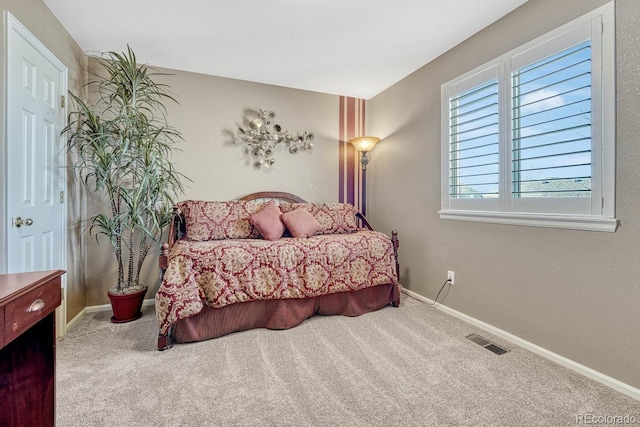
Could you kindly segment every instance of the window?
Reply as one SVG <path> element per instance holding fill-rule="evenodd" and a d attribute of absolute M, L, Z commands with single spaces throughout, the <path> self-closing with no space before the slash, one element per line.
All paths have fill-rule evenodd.
<path fill-rule="evenodd" d="M 442 90 L 442 201 L 441 218 L 450 219 L 606 231 L 615 231 L 618 221 L 614 218 L 615 198 L 615 107 L 613 6 L 609 5 L 592 12 L 540 38 L 443 85 Z"/>

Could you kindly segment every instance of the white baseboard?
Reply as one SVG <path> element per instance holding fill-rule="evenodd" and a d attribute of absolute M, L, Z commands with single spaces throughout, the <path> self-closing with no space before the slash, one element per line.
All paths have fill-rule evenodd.
<path fill-rule="evenodd" d="M 635 399 L 640 401 L 640 389 L 634 387 L 579 363 L 532 343 L 510 333 L 453 309 L 441 304 L 434 305 L 434 307 L 444 312 L 467 322 L 539 355 L 549 360 L 565 367 Z M 413 298 L 431 304 L 435 302 L 408 289 L 404 288 L 402 292 Z"/>
<path fill-rule="evenodd" d="M 82 309 L 71 321 L 67 322 L 66 328 L 66 332 L 68 332 L 79 320 L 86 312 L 86 307 Z"/>
<path fill-rule="evenodd" d="M 67 323 L 66 327 L 67 331 L 86 313 L 91 313 L 109 311 L 111 310 L 111 304 L 104 304 L 102 305 L 98 305 L 90 306 L 86 307 L 77 314 L 72 320 Z M 142 307 L 144 307 L 155 304 L 155 298 L 150 298 L 143 301 Z"/>

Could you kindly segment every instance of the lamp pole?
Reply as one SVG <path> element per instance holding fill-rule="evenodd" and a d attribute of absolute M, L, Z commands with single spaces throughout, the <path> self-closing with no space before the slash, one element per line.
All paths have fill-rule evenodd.
<path fill-rule="evenodd" d="M 360 161 L 362 168 L 361 199 L 361 213 L 366 216 L 366 172 L 370 157 L 369 152 L 381 139 L 377 137 L 363 136 L 361 137 L 352 138 L 350 141 L 354 146 L 357 151 L 361 152 L 361 156 Z"/>
<path fill-rule="evenodd" d="M 362 152 L 361 165 L 362 163 L 362 183 L 361 190 L 362 210 L 362 214 L 366 217 L 366 205 L 367 207 L 366 196 L 367 192 L 366 185 L 366 180 L 367 164 L 369 159 L 368 155 L 365 159 L 365 155 L 367 155 L 367 152 Z"/>

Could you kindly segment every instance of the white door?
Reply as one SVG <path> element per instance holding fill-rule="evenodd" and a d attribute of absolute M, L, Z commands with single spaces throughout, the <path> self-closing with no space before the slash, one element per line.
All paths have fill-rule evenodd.
<path fill-rule="evenodd" d="M 7 30 L 7 127 L 6 150 L 7 159 L 6 178 L 7 216 L 10 222 L 7 231 L 7 273 L 60 269 L 66 269 L 64 190 L 66 172 L 64 159 L 66 154 L 65 146 L 60 134 L 64 121 L 64 98 L 66 94 L 67 68 L 56 58 L 16 20 L 7 12 L 5 23 Z M 58 330 L 63 333 L 66 322 L 64 306 L 58 312 Z"/>

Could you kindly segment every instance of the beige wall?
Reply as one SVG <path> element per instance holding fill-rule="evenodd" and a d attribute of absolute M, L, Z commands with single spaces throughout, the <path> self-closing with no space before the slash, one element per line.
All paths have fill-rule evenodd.
<path fill-rule="evenodd" d="M 227 200 L 237 198 L 252 192 L 266 190 L 278 190 L 292 192 L 308 200 L 321 201 L 338 201 L 338 120 L 339 96 L 329 95 L 199 74 L 168 70 L 175 75 L 164 78 L 176 95 L 180 105 L 171 105 L 168 112 L 171 124 L 182 132 L 185 140 L 183 151 L 175 157 L 177 168 L 194 182 L 186 184 L 185 198 L 209 200 Z M 233 144 L 238 126 L 247 124 L 243 117 L 256 118 L 244 112 L 261 108 L 276 112 L 275 122 L 293 133 L 307 131 L 315 132 L 313 152 L 302 152 L 292 155 L 284 148 L 275 153 L 276 164 L 270 168 L 256 169 L 246 157 L 242 146 Z"/>
<path fill-rule="evenodd" d="M 186 189 L 183 199 L 220 200 L 233 200 L 255 191 L 278 190 L 294 193 L 307 200 L 327 202 L 338 200 L 338 165 L 339 97 L 335 96 L 173 70 L 158 70 L 172 74 L 157 79 L 169 85 L 180 105 L 168 104 L 169 123 L 183 133 L 182 151 L 174 156 L 176 168 L 194 182 L 185 182 Z M 293 155 L 284 150 L 275 153 L 276 164 L 270 169 L 257 169 L 245 158 L 243 147 L 232 143 L 238 126 L 242 125 L 246 110 L 255 110 L 259 108 L 276 112 L 276 122 L 293 133 L 307 131 L 315 132 L 314 150 Z M 114 271 L 113 256 L 106 241 L 99 247 L 92 241 L 88 243 L 87 292 L 87 305 L 108 304 L 106 292 L 112 285 L 110 271 Z M 146 263 L 144 282 L 151 286 L 146 298 L 153 297 L 158 285 L 157 253 L 151 253 Z"/>
<path fill-rule="evenodd" d="M 526 4 L 369 101 L 369 133 L 385 138 L 374 150 L 369 175 L 369 215 L 383 229 L 398 228 L 401 240 L 400 255 L 403 285 L 417 293 L 432 299 L 446 279 L 447 269 L 456 271 L 456 282 L 446 297 L 445 305 L 631 385 L 640 388 L 640 338 L 640 291 L 638 286 L 640 246 L 640 145 L 637 141 L 640 130 L 638 100 L 640 96 L 640 1 L 616 0 L 617 40 L 617 217 L 621 224 L 616 234 L 439 220 L 437 212 L 440 208 L 440 90 L 441 84 L 587 12 L 605 3 L 599 0 L 530 0 Z"/>
<path fill-rule="evenodd" d="M 77 90 L 84 78 L 87 58 L 85 54 L 44 4 L 39 0 L 0 0 L 0 11 L 7 10 L 19 21 L 55 55 L 68 68 L 69 88 Z M 68 235 L 67 296 L 67 319 L 73 319 L 85 306 L 85 295 L 83 283 L 83 261 L 80 255 L 82 244 L 78 230 L 75 224 L 83 208 L 76 194 L 69 187 L 68 198 L 68 208 L 70 231 Z M 0 135 L 4 135 L 4 102 L 1 108 Z M 4 66 L 0 70 L 0 80 L 4 86 Z M 0 24 L 2 28 L 0 38 L 3 41 L 5 32 L 4 24 Z"/>

